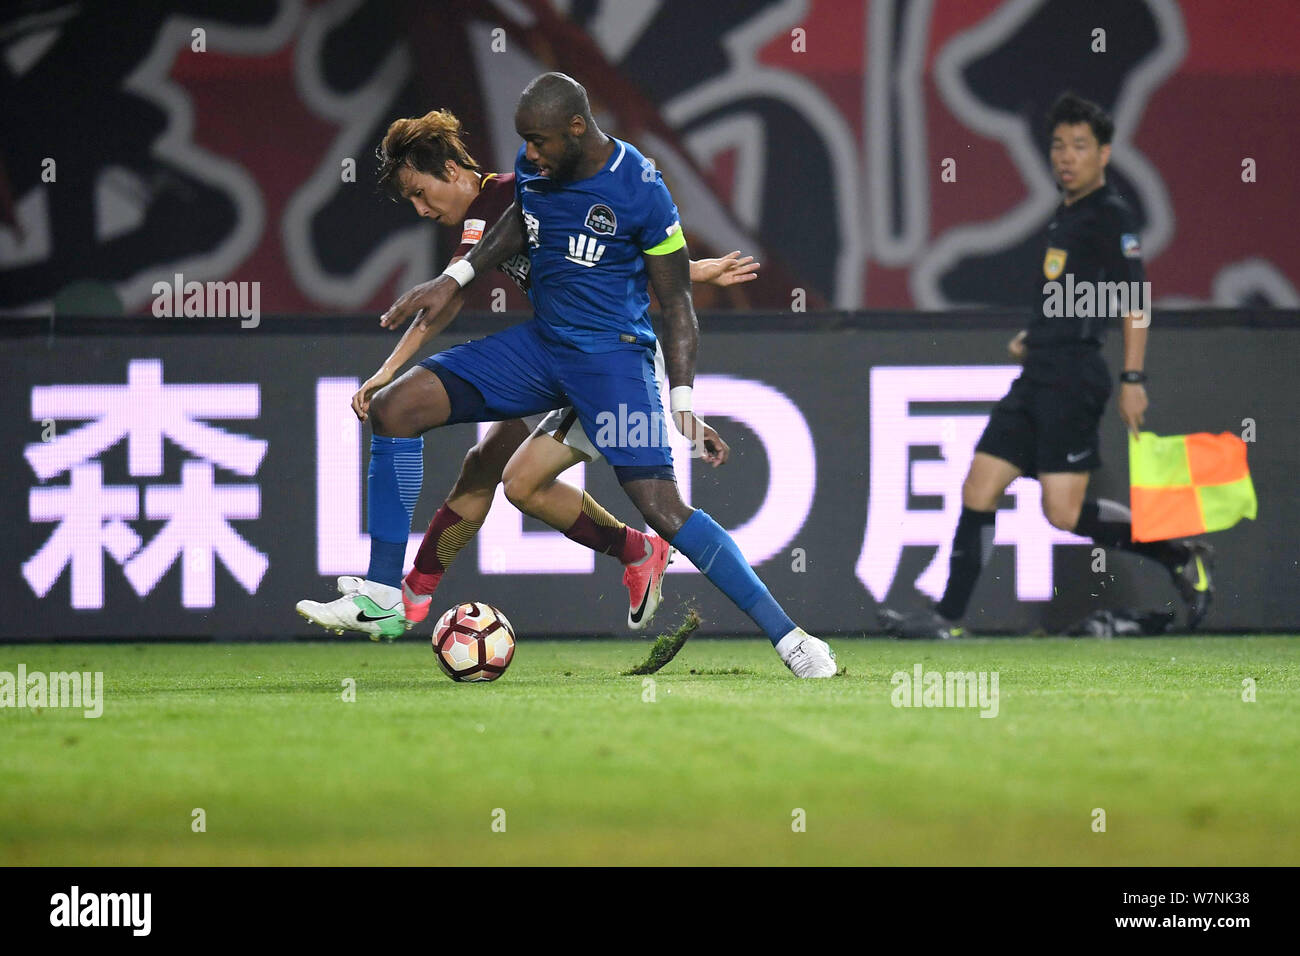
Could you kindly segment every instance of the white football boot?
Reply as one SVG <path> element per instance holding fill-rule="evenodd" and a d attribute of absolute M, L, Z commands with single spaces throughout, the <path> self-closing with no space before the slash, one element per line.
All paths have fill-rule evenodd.
<path fill-rule="evenodd" d="M 833 651 L 827 643 L 806 633 L 802 628 L 797 627 L 782 638 L 776 646 L 776 650 L 787 667 L 799 678 L 829 678 L 836 676 L 837 668 Z"/>
<path fill-rule="evenodd" d="M 374 641 L 399 637 L 413 625 L 404 617 L 401 590 L 355 577 L 347 576 L 338 579 L 337 585 L 342 596 L 334 601 L 323 603 L 307 600 L 299 601 L 295 609 L 304 618 L 338 634 L 348 630 L 366 634 Z"/>

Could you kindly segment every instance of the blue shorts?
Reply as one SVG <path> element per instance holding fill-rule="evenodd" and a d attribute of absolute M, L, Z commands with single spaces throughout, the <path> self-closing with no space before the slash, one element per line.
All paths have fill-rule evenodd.
<path fill-rule="evenodd" d="M 587 353 L 548 336 L 539 321 L 534 319 L 489 336 L 447 349 L 420 362 L 444 381 L 452 404 L 447 424 L 520 418 L 571 405 L 588 436 L 624 482 L 641 478 L 673 478 L 671 449 L 668 442 L 668 420 L 663 411 L 654 369 L 654 348 L 635 343 L 619 343 L 612 352 Z M 472 385 L 479 395 L 475 396 L 446 375 L 446 371 Z"/>

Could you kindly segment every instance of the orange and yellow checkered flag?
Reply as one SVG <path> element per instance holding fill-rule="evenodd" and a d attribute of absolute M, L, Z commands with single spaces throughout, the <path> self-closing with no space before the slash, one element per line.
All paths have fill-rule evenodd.
<path fill-rule="evenodd" d="M 1247 463 L 1247 445 L 1236 435 L 1226 432 L 1216 435 L 1205 433 L 1163 437 L 1144 431 L 1136 438 L 1129 433 L 1132 540 L 1145 542 L 1192 536 L 1232 527 L 1243 518 L 1256 519 L 1257 502 Z"/>

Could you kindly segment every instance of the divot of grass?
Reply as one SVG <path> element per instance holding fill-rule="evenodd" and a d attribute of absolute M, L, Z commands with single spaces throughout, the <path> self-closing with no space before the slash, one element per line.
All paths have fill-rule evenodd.
<path fill-rule="evenodd" d="M 652 674 L 660 670 L 672 660 L 692 634 L 698 629 L 702 620 L 695 608 L 688 608 L 681 624 L 672 633 L 660 635 L 652 646 L 647 660 L 637 667 L 625 672 L 623 676 L 638 676 Z"/>

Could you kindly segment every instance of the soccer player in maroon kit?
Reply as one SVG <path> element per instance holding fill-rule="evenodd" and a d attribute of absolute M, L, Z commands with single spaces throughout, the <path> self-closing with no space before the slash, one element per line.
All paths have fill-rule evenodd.
<path fill-rule="evenodd" d="M 339 599 L 326 603 L 302 600 L 296 608 L 303 617 L 339 633 L 346 629 L 366 632 L 374 639 L 396 636 L 427 616 L 431 598 L 448 566 L 483 524 L 508 461 L 533 432 L 534 422 L 517 419 L 495 423 L 466 456 L 454 488 L 431 522 L 411 572 L 398 584 L 411 512 L 419 487 L 419 472 L 401 474 L 401 458 L 411 470 L 415 453 L 399 454 L 397 482 L 407 515 L 404 527 L 398 518 L 386 540 L 377 539 L 375 512 L 371 511 L 372 560 L 366 579 L 347 575 L 338 579 Z M 395 197 L 409 201 L 419 215 L 444 225 L 462 225 L 462 237 L 451 261 L 462 258 L 514 201 L 514 174 L 482 173 L 460 139 L 460 123 L 452 113 L 443 110 L 391 123 L 379 150 L 379 182 Z M 614 556 L 625 566 L 624 581 L 629 591 L 629 627 L 637 631 L 649 625 L 661 598 L 664 571 L 673 551 L 664 539 L 627 527 L 581 489 L 549 479 L 555 468 L 602 457 L 572 416 L 559 409 L 543 417 L 538 429 L 555 441 L 535 442 L 510 471 L 510 493 L 547 497 L 552 509 L 577 514 L 565 536 L 596 551 Z M 382 366 L 354 395 L 352 406 L 361 421 L 371 420 L 378 442 L 386 430 L 409 433 L 402 425 L 419 421 L 434 372 L 418 365 L 394 381 L 395 374 L 454 319 L 463 301 L 459 295 L 435 317 L 423 313 L 413 322 Z M 691 280 L 725 286 L 754 280 L 759 264 L 735 251 L 725 258 L 691 261 Z M 703 458 L 715 467 L 726 462 L 730 450 L 714 430 L 701 420 Z M 502 264 L 501 269 L 526 292 L 528 286 L 529 258 L 523 253 Z M 375 457 L 382 447 L 372 445 L 371 492 L 375 492 Z"/>

